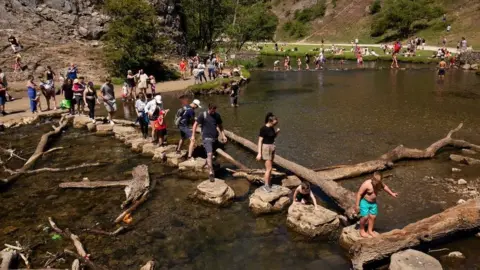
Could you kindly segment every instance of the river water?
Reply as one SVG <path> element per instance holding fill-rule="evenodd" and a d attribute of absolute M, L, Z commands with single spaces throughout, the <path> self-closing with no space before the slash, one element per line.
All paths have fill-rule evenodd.
<path fill-rule="evenodd" d="M 154 257 L 165 269 L 349 269 L 349 259 L 334 239 L 308 240 L 285 227 L 285 214 L 256 217 L 248 211 L 248 194 L 255 190 L 244 180 L 226 178 L 238 196 L 232 206 L 220 209 L 193 202 L 188 198 L 198 183 L 190 180 L 158 176 L 170 170 L 132 152 L 121 143 L 110 137 L 101 137 L 69 129 L 51 147 L 62 146 L 69 150 L 45 156 L 36 167 L 60 167 L 95 161 L 111 162 L 108 166 L 58 174 L 42 174 L 22 178 L 9 189 L 1 193 L 0 243 L 14 243 L 15 239 L 27 244 L 44 240 L 44 244 L 36 249 L 33 265 L 41 265 L 42 257 L 47 251 L 56 252 L 71 244 L 69 240 L 52 240 L 50 232 L 44 230 L 48 216 L 52 216 L 60 227 L 68 227 L 79 235 L 95 262 L 113 269 L 138 269 L 139 265 Z M 453 136 L 480 144 L 480 78 L 472 73 L 455 70 L 448 71 L 444 81 L 439 81 L 432 66 L 407 66 L 407 70 L 392 70 L 384 68 L 386 64 L 370 64 L 364 69 L 352 64 L 329 63 L 323 71 L 279 72 L 260 70 L 252 73 L 251 82 L 241 91 L 238 108 L 230 108 L 227 96 L 200 97 L 203 104 L 216 103 L 227 128 L 255 142 L 266 112 L 273 111 L 279 118 L 281 132 L 277 140 L 277 154 L 308 167 L 314 168 L 365 161 L 375 158 L 401 144 L 422 149 L 444 136 L 462 121 L 465 127 Z M 461 166 L 448 160 L 448 155 L 459 151 L 447 148 L 432 160 L 399 162 L 385 182 L 401 195 L 395 200 L 384 194 L 380 195 L 377 229 L 382 232 L 401 227 L 455 205 L 457 199 L 469 199 L 443 178 L 466 179 L 472 188 L 480 189 L 480 171 L 478 167 Z M 139 164 L 147 164 L 157 184 L 152 197 L 133 216 L 134 222 L 131 230 L 115 238 L 85 233 L 81 230 L 95 226 L 109 231 L 115 229 L 111 222 L 121 211 L 119 207 L 124 197 L 122 189 L 82 190 L 60 190 L 57 185 L 63 181 L 80 181 L 84 176 L 92 180 L 129 180 L 131 168 Z M 440 259 L 445 269 L 480 269 L 480 239 L 472 236 L 431 247 L 461 251 L 468 259 L 458 264 L 441 258 L 449 251 L 431 253 Z M 2 134 L 2 145 L 24 150 L 25 157 L 32 153 L 40 135 L 49 128 L 49 124 L 17 129 Z M 252 154 L 234 145 L 227 145 L 226 151 L 250 167 L 261 167 Z M 179 105 L 176 93 L 164 94 L 165 106 L 175 112 Z M 355 191 L 365 177 L 340 181 L 342 186 Z M 133 118 L 132 106 L 120 104 L 120 117 Z M 462 172 L 452 173 L 452 167 L 462 168 Z M 10 167 L 21 166 L 20 162 L 12 161 Z M 273 59 L 266 59 L 269 67 Z M 327 203 L 322 202 L 325 207 L 333 207 Z"/>

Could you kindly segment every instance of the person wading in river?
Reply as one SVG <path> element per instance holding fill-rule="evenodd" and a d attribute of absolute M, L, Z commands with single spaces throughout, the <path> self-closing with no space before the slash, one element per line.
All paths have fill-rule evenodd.
<path fill-rule="evenodd" d="M 273 113 L 269 112 L 266 116 L 265 121 L 265 125 L 260 129 L 258 143 L 258 153 L 256 158 L 258 161 L 263 160 L 265 161 L 265 171 L 264 180 L 265 184 L 262 188 L 267 192 L 271 192 L 271 173 L 274 159 L 275 155 L 275 140 L 281 129 L 277 129 L 273 128 L 278 124 L 278 119 Z"/>
<path fill-rule="evenodd" d="M 400 52 L 402 46 L 399 40 L 398 40 L 394 43 L 393 47 L 392 60 L 391 68 L 399 68 L 398 63 L 397 57 Z"/>
<path fill-rule="evenodd" d="M 194 101 L 190 104 L 188 104 L 188 99 L 186 96 L 179 97 L 183 106 L 178 110 L 175 116 L 175 123 L 180 130 L 180 140 L 177 147 L 177 153 L 180 153 L 181 148 L 185 139 L 190 139 L 189 147 L 188 152 L 188 158 L 191 158 L 193 151 L 195 142 L 192 139 L 192 131 L 191 126 L 195 120 L 195 111 L 197 108 L 201 108 L 199 99 L 192 100 Z"/>
<path fill-rule="evenodd" d="M 444 79 L 445 73 L 446 71 L 445 70 L 447 66 L 447 64 L 443 58 L 442 59 L 439 64 L 438 66 L 439 70 L 438 71 L 438 75 L 440 79 Z"/>
<path fill-rule="evenodd" d="M 356 198 L 356 212 L 360 214 L 360 234 L 362 237 L 369 238 L 374 237 L 378 235 L 378 233 L 374 231 L 375 220 L 378 214 L 378 210 L 376 200 L 378 194 L 381 190 L 385 190 L 389 195 L 396 198 L 398 194 L 393 192 L 389 187 L 382 182 L 382 176 L 380 172 L 375 172 L 372 178 L 365 181 L 360 187 L 357 193 Z M 365 226 L 368 221 L 368 229 L 369 230 L 365 231 Z"/>
<path fill-rule="evenodd" d="M 217 107 L 213 104 L 209 104 L 208 110 L 199 115 L 193 126 L 192 131 L 192 140 L 195 141 L 196 128 L 201 124 L 202 137 L 203 141 L 203 145 L 207 154 L 206 164 L 209 170 L 209 178 L 211 182 L 215 182 L 215 178 L 213 168 L 213 153 L 218 145 L 217 143 L 217 139 L 219 136 L 218 131 L 220 131 L 220 139 L 219 137 L 221 143 L 226 143 L 227 139 L 224 133 L 222 124 L 222 120 L 220 114 L 216 112 Z M 193 155 L 189 151 L 189 156 Z"/>

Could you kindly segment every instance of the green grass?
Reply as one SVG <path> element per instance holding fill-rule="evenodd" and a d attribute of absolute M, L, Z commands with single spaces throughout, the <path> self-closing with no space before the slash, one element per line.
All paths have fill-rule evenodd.
<path fill-rule="evenodd" d="M 313 51 L 313 49 L 320 48 L 320 46 L 308 45 L 288 45 L 284 47 L 285 52 L 275 51 L 274 46 L 270 45 L 271 46 L 264 46 L 261 52 L 260 51 L 261 55 L 272 56 L 276 56 L 283 57 L 288 56 L 296 58 L 299 57 L 303 59 L 306 53 L 309 53 L 311 56 L 316 55 L 320 52 L 316 51 Z M 440 60 L 430 58 L 433 52 L 429 51 L 417 50 L 417 56 L 413 57 L 398 56 L 398 62 L 421 63 L 438 63 Z M 364 56 L 363 59 L 365 61 L 392 61 L 391 55 L 385 55 L 382 49 L 374 47 L 369 47 L 369 50 L 374 51 L 379 55 L 378 57 L 374 56 Z M 356 62 L 356 57 L 353 52 L 350 52 L 351 46 L 342 46 L 346 50 L 343 55 L 335 55 L 330 53 L 326 53 L 325 56 L 327 59 L 350 60 L 355 60 Z M 297 51 L 293 51 L 296 46 Z"/>
<path fill-rule="evenodd" d="M 189 86 L 187 90 L 191 91 L 195 94 L 199 94 L 205 91 L 220 89 L 222 89 L 225 84 L 229 84 L 233 80 L 238 80 L 241 78 L 237 77 L 232 77 L 234 78 L 218 78 L 212 81 L 208 81 L 203 83 L 198 84 Z M 250 79 L 251 75 L 250 71 L 245 67 L 244 66 L 240 66 L 240 68 L 242 76 L 246 78 L 247 80 Z"/>

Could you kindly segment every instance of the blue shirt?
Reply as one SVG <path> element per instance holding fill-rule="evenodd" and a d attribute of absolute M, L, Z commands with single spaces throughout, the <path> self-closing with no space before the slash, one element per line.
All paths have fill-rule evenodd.
<path fill-rule="evenodd" d="M 180 123 L 179 126 L 185 126 L 187 127 L 191 125 L 192 124 L 195 117 L 195 112 L 193 108 L 189 105 L 185 105 L 183 109 L 185 110 L 181 117 Z"/>
<path fill-rule="evenodd" d="M 75 67 L 73 68 L 68 68 L 67 74 L 67 78 L 73 80 L 77 78 L 77 68 Z"/>

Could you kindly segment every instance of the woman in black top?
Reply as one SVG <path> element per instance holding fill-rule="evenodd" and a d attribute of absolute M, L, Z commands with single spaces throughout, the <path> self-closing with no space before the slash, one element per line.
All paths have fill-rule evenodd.
<path fill-rule="evenodd" d="M 278 121 L 277 117 L 270 112 L 266 116 L 265 120 L 265 124 L 260 130 L 258 144 L 258 154 L 256 158 L 258 160 L 265 160 L 265 171 L 264 180 L 265 184 L 262 188 L 267 192 L 271 192 L 271 187 L 272 187 L 270 182 L 271 178 L 271 173 L 274 159 L 275 155 L 275 139 L 279 133 L 280 129 L 273 128 L 277 125 Z"/>
<path fill-rule="evenodd" d="M 66 79 L 61 89 L 63 94 L 64 94 L 65 99 L 69 105 L 70 106 L 69 111 L 71 115 L 74 115 L 75 111 L 74 111 L 73 96 L 73 89 L 72 91 L 73 84 L 71 79 Z"/>
<path fill-rule="evenodd" d="M 95 123 L 95 117 L 94 119 L 95 109 L 95 103 L 101 104 L 99 103 L 96 91 L 94 88 L 94 86 L 93 82 L 89 82 L 87 85 L 86 89 L 83 94 L 84 103 L 86 103 L 89 109 L 89 117 L 92 122 Z"/>

